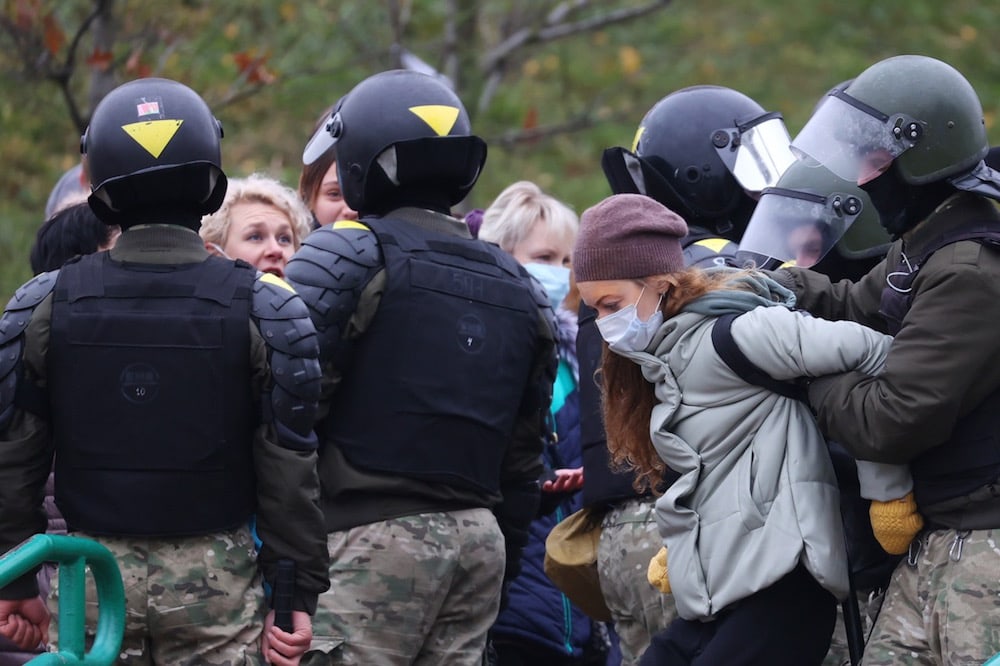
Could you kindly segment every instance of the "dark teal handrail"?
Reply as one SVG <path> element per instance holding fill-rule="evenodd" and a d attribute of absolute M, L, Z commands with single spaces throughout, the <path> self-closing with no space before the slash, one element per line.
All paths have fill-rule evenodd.
<path fill-rule="evenodd" d="M 59 652 L 42 654 L 28 662 L 32 666 L 76 665 L 89 666 L 105 666 L 113 663 L 118 657 L 124 632 L 125 616 L 125 602 L 124 589 L 118 565 L 110 551 L 98 542 L 86 538 L 44 534 L 37 534 L 0 558 L 0 588 L 5 586 L 46 561 L 58 561 L 59 591 L 58 605 L 59 623 Z M 88 564 L 96 586 L 98 602 L 98 618 L 95 637 L 90 653 L 85 650 L 86 568 Z"/>

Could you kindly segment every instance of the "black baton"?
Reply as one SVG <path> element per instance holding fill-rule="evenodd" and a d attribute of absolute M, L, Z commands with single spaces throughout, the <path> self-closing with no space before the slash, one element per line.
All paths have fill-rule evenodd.
<path fill-rule="evenodd" d="M 274 624 L 280 629 L 288 633 L 293 633 L 292 605 L 295 583 L 295 563 L 289 559 L 280 559 L 277 564 L 277 568 L 273 591 Z"/>

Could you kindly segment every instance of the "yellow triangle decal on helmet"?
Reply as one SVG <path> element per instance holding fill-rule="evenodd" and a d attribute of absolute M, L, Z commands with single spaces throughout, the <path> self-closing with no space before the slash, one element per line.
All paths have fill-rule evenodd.
<path fill-rule="evenodd" d="M 723 238 L 707 238 L 698 241 L 694 244 L 707 248 L 718 255 L 731 241 Z"/>
<path fill-rule="evenodd" d="M 174 136 L 183 122 L 183 119 L 169 119 L 138 122 L 122 126 L 123 130 L 134 140 L 155 158 L 158 158 Z"/>
<path fill-rule="evenodd" d="M 425 105 L 410 107 L 409 110 L 420 118 L 435 131 L 438 136 L 446 136 L 454 126 L 459 114 L 459 110 L 457 107 L 441 105 Z"/>
<path fill-rule="evenodd" d="M 631 152 L 635 153 L 637 149 L 640 139 L 645 130 L 645 127 L 639 126 L 636 131 L 631 147 Z"/>
<path fill-rule="evenodd" d="M 291 285 L 281 278 L 270 273 L 262 273 L 258 279 L 262 282 L 270 284 L 293 293 L 295 292 Z"/>

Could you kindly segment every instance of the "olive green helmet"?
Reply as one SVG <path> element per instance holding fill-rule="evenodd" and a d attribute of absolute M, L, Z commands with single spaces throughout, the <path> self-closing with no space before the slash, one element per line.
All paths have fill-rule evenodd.
<path fill-rule="evenodd" d="M 767 268 L 782 265 L 813 266 L 833 250 L 839 261 L 856 261 L 882 257 L 888 250 L 890 238 L 880 224 L 878 213 L 867 194 L 851 181 L 844 180 L 828 169 L 812 161 L 798 161 L 787 168 L 775 186 L 764 189 L 740 245 L 738 262 L 742 264 L 751 261 L 758 266 Z"/>
<path fill-rule="evenodd" d="M 953 67 L 937 59 L 916 55 L 903 55 L 886 59 L 867 68 L 845 87 L 832 89 L 791 145 L 794 152 L 814 158 L 844 179 L 863 184 L 884 171 L 895 160 L 901 177 L 907 184 L 922 185 L 969 173 L 979 165 L 989 148 L 982 107 L 977 94 L 967 79 Z"/>

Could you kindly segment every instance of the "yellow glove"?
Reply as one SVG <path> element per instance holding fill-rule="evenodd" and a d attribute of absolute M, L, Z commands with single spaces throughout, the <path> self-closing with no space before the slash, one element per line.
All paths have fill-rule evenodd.
<path fill-rule="evenodd" d="M 654 557 L 650 560 L 647 572 L 647 580 L 653 587 L 664 593 L 671 593 L 671 588 L 668 576 L 667 565 L 667 549 L 663 546 Z"/>
<path fill-rule="evenodd" d="M 869 513 L 874 535 L 887 553 L 896 555 L 906 553 L 910 543 L 923 526 L 922 516 L 918 513 L 916 503 L 912 492 L 899 499 L 886 502 L 872 500 Z"/>

